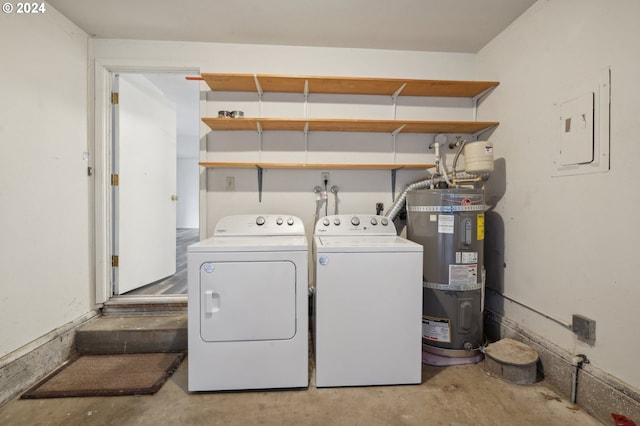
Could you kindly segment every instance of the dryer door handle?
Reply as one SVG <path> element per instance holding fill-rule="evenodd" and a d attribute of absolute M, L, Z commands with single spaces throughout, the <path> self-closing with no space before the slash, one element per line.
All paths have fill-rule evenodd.
<path fill-rule="evenodd" d="M 212 316 L 216 312 L 220 311 L 220 294 L 215 292 L 211 290 L 207 290 L 204 297 L 205 303 L 205 315 Z"/>

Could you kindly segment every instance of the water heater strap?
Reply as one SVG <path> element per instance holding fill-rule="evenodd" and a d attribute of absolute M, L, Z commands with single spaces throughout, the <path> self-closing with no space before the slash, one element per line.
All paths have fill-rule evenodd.
<path fill-rule="evenodd" d="M 409 206 L 407 211 L 414 212 L 437 212 L 441 213 L 464 212 L 468 212 L 477 211 L 481 212 L 486 210 L 486 205 L 470 205 L 448 206 Z"/>
<path fill-rule="evenodd" d="M 476 290 L 482 288 L 482 283 L 478 283 L 462 285 L 458 285 L 454 284 L 452 285 L 439 283 L 427 282 L 423 282 L 423 288 L 435 289 L 436 290 L 459 291 L 467 291 Z"/>

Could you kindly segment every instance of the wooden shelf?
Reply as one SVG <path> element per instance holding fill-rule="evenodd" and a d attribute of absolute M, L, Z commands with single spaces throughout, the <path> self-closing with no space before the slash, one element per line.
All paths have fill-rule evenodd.
<path fill-rule="evenodd" d="M 231 92 L 253 92 L 260 95 L 258 101 L 262 102 L 262 93 L 303 93 L 305 105 L 310 94 L 349 95 L 372 95 L 389 96 L 393 98 L 394 118 L 397 97 L 405 96 L 474 98 L 474 107 L 479 97 L 498 85 L 499 82 L 477 81 L 425 80 L 345 77 L 295 76 L 271 75 L 203 73 L 202 78 L 212 91 Z M 497 122 L 388 120 L 292 118 L 201 118 L 212 131 L 257 131 L 262 145 L 262 131 L 296 131 L 305 133 L 316 131 L 333 132 L 366 132 L 389 133 L 395 138 L 398 133 L 452 133 L 477 134 L 497 126 Z M 258 201 L 262 200 L 263 169 L 299 169 L 390 170 L 392 197 L 395 199 L 396 174 L 399 169 L 429 169 L 436 166 L 432 164 L 357 164 L 350 163 L 328 164 L 246 162 L 205 162 L 198 163 L 205 168 L 256 168 L 258 180 Z"/>
<path fill-rule="evenodd" d="M 367 120 L 345 119 L 290 119 L 268 118 L 204 118 L 201 120 L 213 130 L 240 130 L 267 131 L 271 130 L 290 131 L 325 131 L 348 132 L 375 132 L 392 133 L 396 132 L 407 133 L 476 133 L 498 125 L 498 122 L 471 122 L 449 121 L 419 121 L 397 120 Z"/>
<path fill-rule="evenodd" d="M 428 169 L 436 166 L 433 164 L 347 164 L 343 163 L 337 164 L 330 163 L 322 164 L 290 163 L 276 163 L 254 162 L 199 162 L 199 165 L 208 168 L 251 168 L 274 169 L 328 169 L 363 170 L 388 170 L 411 169 Z"/>
<path fill-rule="evenodd" d="M 479 95 L 487 90 L 497 86 L 499 82 L 480 81 L 426 80 L 404 79 L 370 78 L 268 75 L 203 73 L 202 77 L 212 91 L 265 92 L 270 92 L 322 94 L 356 94 L 368 95 L 450 97 L 466 97 L 471 98 Z"/>

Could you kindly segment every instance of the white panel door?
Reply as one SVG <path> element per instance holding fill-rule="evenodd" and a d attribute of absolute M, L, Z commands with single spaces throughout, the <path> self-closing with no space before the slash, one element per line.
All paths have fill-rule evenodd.
<path fill-rule="evenodd" d="M 174 274 L 176 269 L 176 108 L 144 76 L 120 74 L 118 83 L 119 101 L 116 114 L 114 158 L 119 179 L 114 198 L 114 250 L 118 257 L 118 265 L 114 270 L 114 294 L 122 294 Z"/>

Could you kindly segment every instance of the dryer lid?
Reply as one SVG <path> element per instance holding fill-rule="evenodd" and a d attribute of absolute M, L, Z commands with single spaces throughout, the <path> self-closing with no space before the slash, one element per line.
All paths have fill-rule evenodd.
<path fill-rule="evenodd" d="M 288 252 L 295 251 L 308 251 L 308 245 L 307 237 L 295 235 L 291 236 L 272 236 L 266 235 L 264 236 L 215 236 L 192 245 L 188 247 L 188 253 L 203 252 L 234 252 L 241 251 L 245 252 L 258 251 L 276 251 L 280 252 L 284 251 Z"/>

